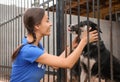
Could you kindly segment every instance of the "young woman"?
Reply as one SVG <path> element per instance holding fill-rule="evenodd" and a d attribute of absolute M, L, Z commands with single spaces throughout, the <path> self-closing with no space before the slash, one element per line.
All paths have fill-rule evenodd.
<path fill-rule="evenodd" d="M 23 40 L 22 45 L 19 46 L 14 52 L 12 56 L 13 63 L 12 66 L 12 70 L 11 75 L 10 82 L 40 82 L 41 78 L 43 77 L 45 73 L 45 69 L 46 65 L 50 66 L 57 69 L 58 68 L 72 68 L 72 66 L 76 63 L 80 56 L 80 53 L 81 55 L 83 49 L 87 43 L 87 32 L 84 32 L 82 35 L 81 41 L 78 45 L 75 38 L 72 43 L 74 49 L 75 46 L 76 47 L 74 51 L 69 55 L 66 58 L 65 55 L 65 51 L 59 56 L 52 55 L 46 52 L 45 51 L 43 47 L 40 42 L 43 36 L 49 36 L 50 34 L 50 29 L 52 25 L 52 24 L 49 20 L 47 13 L 43 10 L 45 9 L 37 8 L 29 8 L 24 14 L 24 25 L 27 30 L 28 34 L 27 35 Z M 91 31 L 93 32 L 89 32 L 90 38 L 89 37 L 89 42 L 97 41 L 98 39 L 98 35 L 97 31 Z M 67 53 L 69 51 L 69 47 L 68 46 L 68 50 Z"/>

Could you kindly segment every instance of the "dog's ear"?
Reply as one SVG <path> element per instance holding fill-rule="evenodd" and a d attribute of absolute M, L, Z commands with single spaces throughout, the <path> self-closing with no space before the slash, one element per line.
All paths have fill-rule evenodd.
<path fill-rule="evenodd" d="M 99 32 L 102 33 L 101 29 L 99 27 Z M 98 29 L 98 28 L 97 27 L 97 29 Z"/>
<path fill-rule="evenodd" d="M 94 30 L 98 30 L 98 25 L 95 23 L 89 20 L 90 21 L 87 20 L 85 21 L 82 22 L 83 27 L 84 25 L 88 25 L 92 28 L 91 31 Z M 101 29 L 99 27 L 99 32 L 102 33 Z"/>
<path fill-rule="evenodd" d="M 99 26 L 95 23 L 91 21 L 89 21 L 91 26 L 95 28 L 97 31 L 98 29 L 100 33 L 102 33 L 101 29 L 97 27 Z"/>

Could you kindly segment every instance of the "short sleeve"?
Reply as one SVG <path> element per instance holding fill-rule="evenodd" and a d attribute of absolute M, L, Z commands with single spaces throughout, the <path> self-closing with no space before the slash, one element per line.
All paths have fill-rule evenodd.
<path fill-rule="evenodd" d="M 39 57 L 43 54 L 44 54 L 44 50 L 36 46 L 28 46 L 30 47 L 25 47 L 23 51 L 22 50 L 22 55 L 23 59 L 28 61 L 32 63 Z"/>

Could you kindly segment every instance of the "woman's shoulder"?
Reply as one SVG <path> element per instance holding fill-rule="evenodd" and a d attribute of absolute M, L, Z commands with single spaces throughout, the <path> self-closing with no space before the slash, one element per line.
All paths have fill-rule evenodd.
<path fill-rule="evenodd" d="M 25 36 L 22 41 L 22 46 L 21 51 L 24 52 L 31 52 L 40 51 L 40 50 L 44 51 L 44 49 L 41 43 L 39 43 L 39 46 L 35 46 L 37 45 L 27 43 L 27 40 Z"/>
<path fill-rule="evenodd" d="M 32 44 L 23 44 L 23 46 L 21 50 L 22 51 L 30 51 L 28 52 L 39 50 L 40 48 Z"/>

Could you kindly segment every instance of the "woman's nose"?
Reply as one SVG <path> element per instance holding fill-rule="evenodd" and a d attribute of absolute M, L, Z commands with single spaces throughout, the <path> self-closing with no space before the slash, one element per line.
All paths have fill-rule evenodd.
<path fill-rule="evenodd" d="M 52 26 L 52 22 L 50 22 L 50 26 Z"/>

